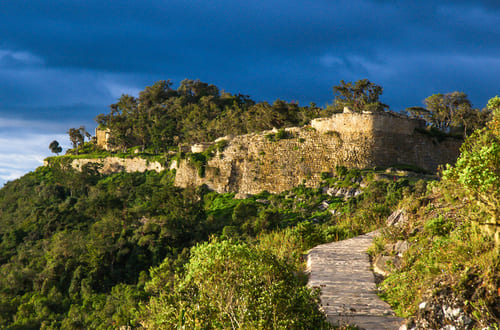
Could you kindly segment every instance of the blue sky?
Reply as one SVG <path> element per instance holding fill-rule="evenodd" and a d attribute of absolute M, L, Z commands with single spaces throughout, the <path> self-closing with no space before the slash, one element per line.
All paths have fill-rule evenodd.
<path fill-rule="evenodd" d="M 422 105 L 422 100 L 433 93 L 459 91 L 466 92 L 476 107 L 483 108 L 488 99 L 500 93 L 500 1 L 358 0 L 341 1 L 327 0 L 269 0 L 239 1 L 234 0 L 172 1 L 131 0 L 127 1 L 61 0 L 0 0 L 0 185 L 41 165 L 44 158 L 50 155 L 48 144 L 55 138 L 68 147 L 66 135 L 67 128 L 85 125 L 91 130 L 94 126 L 93 118 L 100 113 L 105 113 L 121 94 L 136 94 L 145 87 L 161 79 L 171 79 L 176 87 L 184 78 L 197 79 L 214 84 L 228 92 L 248 94 L 254 99 L 272 101 L 278 98 L 308 104 L 312 101 L 322 106 L 333 100 L 332 87 L 342 79 L 350 81 L 366 78 L 384 87 L 383 101 L 396 111 L 411 106 Z"/>

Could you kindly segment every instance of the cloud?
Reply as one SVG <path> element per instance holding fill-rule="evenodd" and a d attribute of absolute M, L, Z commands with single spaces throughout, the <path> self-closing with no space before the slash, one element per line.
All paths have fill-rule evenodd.
<path fill-rule="evenodd" d="M 88 123 L 99 113 L 106 112 L 109 105 L 115 102 L 122 93 L 131 93 L 135 95 L 147 85 L 154 83 L 151 77 L 143 74 L 121 73 L 111 73 L 87 69 L 67 68 L 50 68 L 41 57 L 27 50 L 14 50 L 0 47 L 0 102 L 0 117 L 16 117 L 25 120 L 51 120 L 61 123 L 73 123 L 77 120 L 82 120 Z M 1 65 L 14 60 L 19 61 L 18 65 Z M 20 65 L 21 62 L 27 65 Z"/>
<path fill-rule="evenodd" d="M 44 63 L 43 59 L 29 52 L 25 51 L 16 51 L 5 49 L 0 48 L 0 67 L 9 67 L 27 65 L 38 65 Z"/>
<path fill-rule="evenodd" d="M 366 78 L 384 87 L 383 101 L 396 110 L 421 103 L 423 99 L 433 93 L 460 90 L 469 94 L 474 104 L 482 107 L 490 96 L 500 93 L 498 89 L 500 42 L 500 2 L 496 0 L 393 1 L 385 0 L 342 0 L 336 1 L 258 0 L 245 2 L 224 0 L 202 1 L 143 0 L 119 1 L 16 0 L 1 2 L 0 7 L 0 120 L 20 120 L 28 126 L 22 131 L 26 134 L 64 134 L 68 127 L 92 126 L 95 115 L 108 111 L 108 106 L 123 94 L 136 94 L 159 79 L 172 79 L 175 85 L 185 78 L 200 79 L 233 93 L 249 94 L 253 99 L 272 101 L 278 98 L 322 105 L 333 100 L 331 87 L 342 79 L 349 81 Z M 0 123 L 0 138 L 16 133 L 9 125 Z M 40 119 L 46 127 L 36 126 Z"/>
<path fill-rule="evenodd" d="M 13 180 L 34 169 L 39 166 L 43 165 L 43 159 L 51 155 L 48 145 L 54 140 L 58 140 L 65 149 L 69 147 L 69 142 L 66 136 L 61 134 L 39 133 L 41 134 L 21 132 L 17 134 L 12 131 L 10 136 L 2 130 L 0 133 L 0 186 L 7 181 Z"/>

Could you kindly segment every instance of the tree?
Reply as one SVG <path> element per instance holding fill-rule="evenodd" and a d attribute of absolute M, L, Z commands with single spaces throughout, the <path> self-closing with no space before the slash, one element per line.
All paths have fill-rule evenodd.
<path fill-rule="evenodd" d="M 454 130 L 462 131 L 464 138 L 475 130 L 484 126 L 488 119 L 491 111 L 487 109 L 482 111 L 476 108 L 473 108 L 471 103 L 468 98 L 467 94 L 455 91 L 455 92 L 443 94 L 434 94 L 428 97 L 423 101 L 426 107 L 411 107 L 406 109 L 410 116 L 423 119 L 432 127 L 434 127 L 444 132 L 451 132 Z"/>
<path fill-rule="evenodd" d="M 367 79 L 361 79 L 354 83 L 350 82 L 347 83 L 343 80 L 340 81 L 340 85 L 334 86 L 333 87 L 335 98 L 334 102 L 336 107 L 341 109 L 347 106 L 354 112 L 370 111 L 377 112 L 385 111 L 388 107 L 388 106 L 380 102 L 379 98 L 383 91 L 382 87 L 371 82 Z"/>
<path fill-rule="evenodd" d="M 57 154 L 57 155 L 62 152 L 62 147 L 60 146 L 58 141 L 54 140 L 49 144 L 49 148 L 51 151 L 52 152 Z"/>
<path fill-rule="evenodd" d="M 495 96 L 488 101 L 487 105 L 487 109 L 493 112 L 493 113 L 497 112 L 497 114 L 500 110 L 500 98 L 499 96 Z"/>
<path fill-rule="evenodd" d="M 216 241 L 201 244 L 192 249 L 190 261 L 186 266 L 185 276 L 178 281 L 170 291 L 155 287 L 157 283 L 164 287 L 160 272 L 152 270 L 152 279 L 148 285 L 152 291 L 160 292 L 160 296 L 153 296 L 145 309 L 143 325 L 147 328 L 195 328 L 201 325 L 205 328 L 254 328 L 279 329 L 283 328 L 306 329 L 315 329 L 328 328 L 324 314 L 319 311 L 318 296 L 314 294 L 295 277 L 293 267 L 266 251 L 261 250 L 244 243 L 237 243 L 230 241 Z"/>
<path fill-rule="evenodd" d="M 70 128 L 67 133 L 68 133 L 69 137 L 73 147 L 74 150 L 75 148 L 78 154 L 79 145 L 83 144 L 84 138 L 84 137 L 81 132 L 80 129 L 74 128 Z"/>
<path fill-rule="evenodd" d="M 500 247 L 500 99 L 497 97 L 492 99 L 488 103 L 488 109 L 493 112 L 493 116 L 485 128 L 475 131 L 465 142 L 461 148 L 461 154 L 454 167 L 449 166 L 443 173 L 443 179 L 453 183 L 457 183 L 470 199 L 477 203 L 480 209 L 486 216 L 485 220 L 480 219 L 480 224 L 495 236 L 496 242 L 499 249 Z"/>
<path fill-rule="evenodd" d="M 455 122 L 461 120 L 458 118 L 465 118 L 467 112 L 470 112 L 472 107 L 470 101 L 465 93 L 455 91 L 455 92 L 443 94 L 434 94 L 428 97 L 424 101 L 424 103 L 431 114 L 431 118 L 435 126 L 442 131 L 448 131 L 451 125 Z M 459 113 L 463 114 L 460 117 Z"/>

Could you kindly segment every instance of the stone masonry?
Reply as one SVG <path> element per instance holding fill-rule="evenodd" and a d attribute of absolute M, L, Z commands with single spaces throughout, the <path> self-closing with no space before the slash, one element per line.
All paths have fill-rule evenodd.
<path fill-rule="evenodd" d="M 235 192 L 254 194 L 266 190 L 272 193 L 278 193 L 303 184 L 309 187 L 316 187 L 321 181 L 321 172 L 333 173 L 337 165 L 360 169 L 378 166 L 391 166 L 399 164 L 412 165 L 435 172 L 439 165 L 456 162 L 462 140 L 449 137 L 440 140 L 420 131 L 423 126 L 422 121 L 390 113 L 340 113 L 331 117 L 312 120 L 311 125 L 299 128 L 286 128 L 286 137 L 278 140 L 269 138 L 276 134 L 276 130 L 231 137 L 227 139 L 229 143 L 223 151 L 218 153 L 207 163 L 204 177 L 199 177 L 198 170 L 191 165 L 188 160 L 182 160 L 170 167 L 177 169 L 175 183 L 179 187 L 193 187 L 205 184 L 210 188 L 220 193 Z"/>
<path fill-rule="evenodd" d="M 371 244 L 376 231 L 347 240 L 319 245 L 309 251 L 307 261 L 309 276 L 308 286 L 320 289 L 321 306 L 330 322 L 338 326 L 355 325 L 363 329 L 375 330 L 392 329 L 399 329 L 403 319 L 396 316 L 388 304 L 378 297 L 374 276 L 370 268 L 370 261 L 366 251 Z"/>

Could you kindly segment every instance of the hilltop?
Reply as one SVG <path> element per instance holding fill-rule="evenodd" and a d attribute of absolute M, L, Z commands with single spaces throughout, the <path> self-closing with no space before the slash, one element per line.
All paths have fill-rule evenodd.
<path fill-rule="evenodd" d="M 138 328 L 207 327 L 330 328 L 318 307 L 318 293 L 307 289 L 303 254 L 316 245 L 352 237 L 386 226 L 386 220 L 396 209 L 408 216 L 403 226 L 390 226 L 372 249 L 374 259 L 397 256 L 385 270 L 384 296 L 401 314 L 423 324 L 442 306 L 461 309 L 471 326 L 498 324 L 497 297 L 499 266 L 494 242 L 498 231 L 499 152 L 498 97 L 488 104 L 493 115 L 486 126 L 471 135 L 474 125 L 440 117 L 433 107 L 410 116 L 392 113 L 378 100 L 381 90 L 368 81 L 341 84 L 334 104 L 324 108 L 277 101 L 272 105 L 252 101 L 249 97 L 221 92 L 214 86 L 197 81 L 184 81 L 176 91 L 163 81 L 145 89 L 137 98 L 122 96 L 108 114 L 98 116 L 99 132 L 94 138 L 82 128 L 68 130 L 75 146 L 64 155 L 48 158 L 45 165 L 0 189 L 0 327 L 9 329 L 26 328 Z M 459 292 L 464 285 L 478 286 L 460 297 L 442 292 Z M 437 297 L 464 298 L 457 305 L 443 304 Z M 437 164 L 453 163 L 458 155 L 457 164 L 436 174 Z M 392 249 L 399 240 L 410 247 L 404 251 Z M 458 147 L 464 134 L 468 136 L 459 156 Z M 469 108 L 469 115 L 490 113 Z M 439 328 L 451 321 L 442 316 Z M 55 153 L 62 152 L 55 143 L 50 145 Z M 434 307 L 418 309 L 423 301 Z"/>

